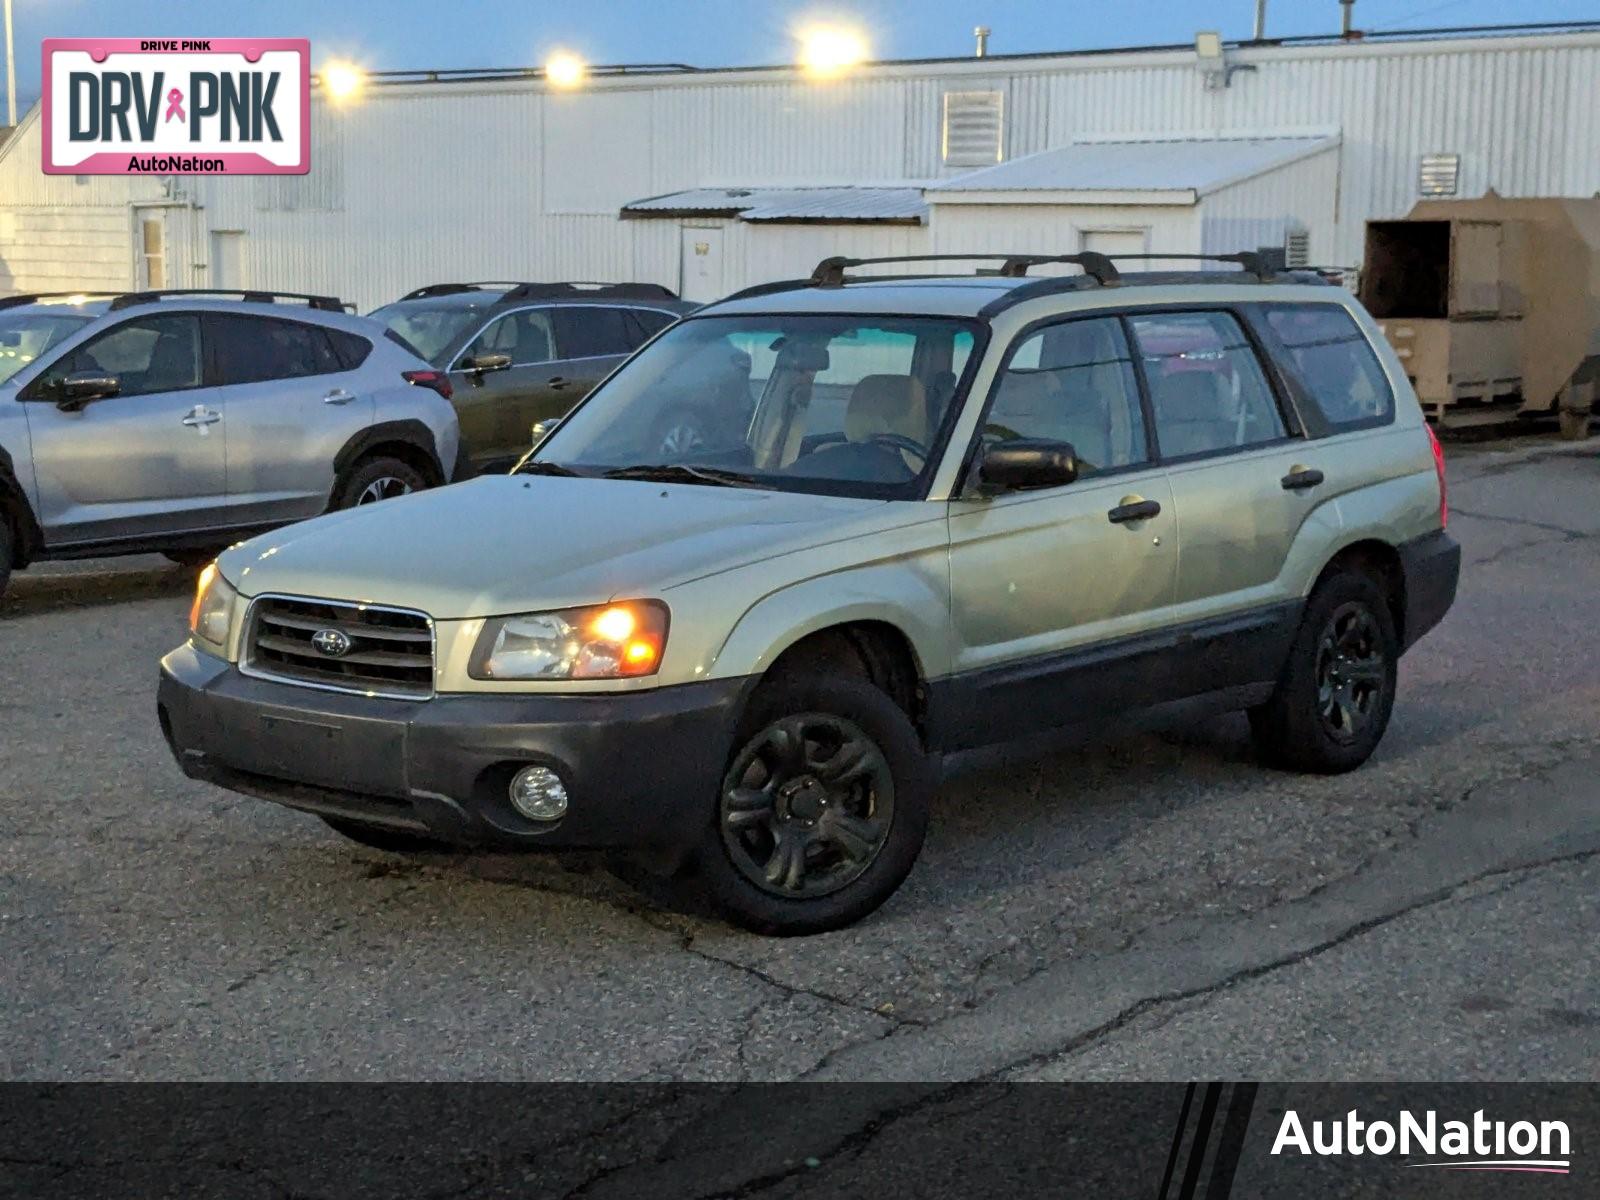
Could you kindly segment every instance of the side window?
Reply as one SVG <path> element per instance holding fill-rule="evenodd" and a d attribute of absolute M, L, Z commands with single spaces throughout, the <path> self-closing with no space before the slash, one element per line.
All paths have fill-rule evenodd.
<path fill-rule="evenodd" d="M 1254 351 L 1234 316 L 1221 312 L 1140 314 L 1129 318 L 1149 383 L 1159 444 L 1165 458 L 1249 447 L 1285 437 L 1286 429 L 1270 387 Z"/>
<path fill-rule="evenodd" d="M 638 343 L 630 341 L 624 317 L 624 310 L 596 305 L 570 305 L 554 310 L 557 324 L 557 339 L 563 359 L 629 354 Z"/>
<path fill-rule="evenodd" d="M 1089 319 L 1045 327 L 1025 337 L 1013 352 L 1000 379 L 981 434 L 988 442 L 1043 438 L 1071 443 L 1078 454 L 1082 474 L 1147 462 L 1147 440 L 1136 374 L 1120 323 L 1113 319 Z"/>
<path fill-rule="evenodd" d="M 351 370 L 361 365 L 373 349 L 373 345 L 367 338 L 341 330 L 323 329 L 324 333 L 342 370 Z"/>
<path fill-rule="evenodd" d="M 498 318 L 483 330 L 464 351 L 462 358 L 485 354 L 508 354 L 514 366 L 536 365 L 556 358 L 549 310 L 532 309 L 507 314 Z"/>
<path fill-rule="evenodd" d="M 320 327 L 289 320 L 238 315 L 217 315 L 214 320 L 217 359 L 221 385 L 234 385 L 305 377 L 336 372 L 343 369 Z"/>
<path fill-rule="evenodd" d="M 128 397 L 200 387 L 202 381 L 199 318 L 192 314 L 155 314 L 126 321 L 74 350 L 40 376 L 36 386 L 49 387 L 71 373 L 92 371 L 115 375 L 119 381 L 119 396 Z"/>
<path fill-rule="evenodd" d="M 1266 309 L 1267 324 L 1287 348 L 1297 377 L 1308 391 L 1329 425 L 1335 429 L 1360 427 L 1390 421 L 1394 411 L 1394 396 L 1377 358 L 1360 328 L 1343 308 L 1330 304 L 1272 305 Z"/>
<path fill-rule="evenodd" d="M 656 310 L 636 309 L 622 309 L 629 351 L 635 349 L 668 325 L 672 324 L 676 318 L 671 314 Z"/>

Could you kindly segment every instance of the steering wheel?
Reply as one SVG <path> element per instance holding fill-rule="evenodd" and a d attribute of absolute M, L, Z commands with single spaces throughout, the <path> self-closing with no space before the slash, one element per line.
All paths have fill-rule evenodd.
<path fill-rule="evenodd" d="M 891 432 L 878 432 L 870 435 L 862 441 L 868 444 L 880 445 L 895 450 L 903 451 L 917 457 L 924 466 L 932 454 L 929 449 L 921 443 L 907 436 Z"/>

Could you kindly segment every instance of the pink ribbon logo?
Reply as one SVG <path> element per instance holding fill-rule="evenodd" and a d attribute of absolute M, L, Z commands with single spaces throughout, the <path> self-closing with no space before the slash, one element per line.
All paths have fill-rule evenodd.
<path fill-rule="evenodd" d="M 169 104 L 165 115 L 164 122 L 169 122 L 175 117 L 181 121 L 187 120 L 182 106 L 183 94 L 179 88 L 173 88 L 168 95 Z"/>

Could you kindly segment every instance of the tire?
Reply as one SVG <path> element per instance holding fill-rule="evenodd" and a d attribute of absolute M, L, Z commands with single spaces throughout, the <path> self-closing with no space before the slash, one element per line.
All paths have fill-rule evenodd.
<path fill-rule="evenodd" d="M 702 886 L 727 919 L 755 932 L 781 936 L 813 934 L 845 927 L 874 911 L 897 889 L 914 865 L 925 835 L 938 773 L 907 716 L 884 692 L 865 682 L 806 674 L 768 681 L 755 692 L 735 734 L 734 747 L 694 862 Z"/>
<path fill-rule="evenodd" d="M 4 519 L 0 517 L 0 596 L 3 596 L 7 588 L 14 561 L 14 555 L 11 529 Z"/>
<path fill-rule="evenodd" d="M 1559 412 L 1559 428 L 1562 439 L 1570 441 L 1582 441 L 1588 438 L 1590 429 L 1591 415 L 1588 411 L 1562 408 Z"/>
<path fill-rule="evenodd" d="M 350 469 L 335 487 L 332 509 L 341 510 L 422 490 L 428 486 L 427 480 L 412 466 L 397 458 L 382 456 L 363 460 Z"/>
<path fill-rule="evenodd" d="M 1310 773 L 1336 774 L 1353 770 L 1368 759 L 1380 741 L 1391 717 L 1396 689 L 1399 643 L 1385 590 L 1370 576 L 1343 568 L 1322 580 L 1312 593 L 1275 692 L 1269 700 L 1248 712 L 1255 743 L 1263 758 L 1273 765 Z"/>
<path fill-rule="evenodd" d="M 178 549 L 164 550 L 160 553 L 171 562 L 181 566 L 196 569 L 202 568 L 214 560 L 227 547 L 212 547 L 200 549 Z"/>
<path fill-rule="evenodd" d="M 423 835 L 366 824 L 341 818 L 322 816 L 322 820 L 331 828 L 345 837 L 369 848 L 392 853 L 408 854 L 415 853 L 447 853 L 456 850 L 449 843 Z"/>

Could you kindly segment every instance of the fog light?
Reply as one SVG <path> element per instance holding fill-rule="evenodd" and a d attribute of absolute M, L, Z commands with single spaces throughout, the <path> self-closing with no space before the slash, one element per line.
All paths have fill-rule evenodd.
<path fill-rule="evenodd" d="M 518 771 L 510 783 L 509 797 L 513 806 L 518 812 L 532 820 L 546 822 L 559 820 L 567 812 L 568 798 L 566 789 L 557 772 L 543 766 L 530 766 Z"/>

